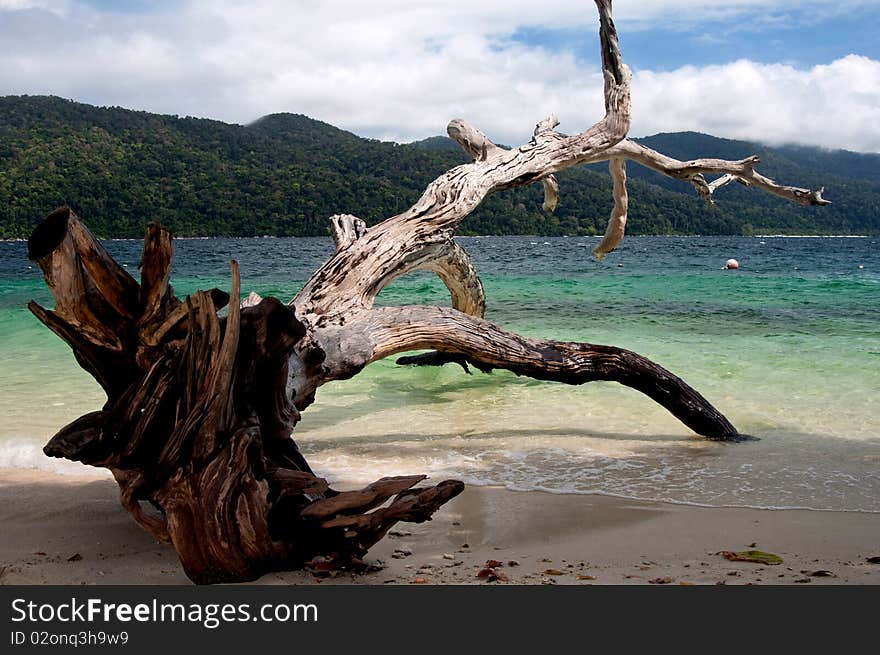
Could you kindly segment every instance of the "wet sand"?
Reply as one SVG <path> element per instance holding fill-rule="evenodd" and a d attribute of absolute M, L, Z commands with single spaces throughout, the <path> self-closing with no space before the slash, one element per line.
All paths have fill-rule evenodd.
<path fill-rule="evenodd" d="M 848 584 L 880 584 L 880 564 L 870 564 L 866 558 L 880 556 L 880 514 L 700 507 L 644 502 L 609 497 L 508 491 L 500 488 L 470 487 L 438 513 L 433 521 L 421 525 L 399 524 L 366 557 L 376 570 L 362 574 L 321 572 L 322 578 L 305 571 L 267 574 L 257 582 L 264 584 Z M 0 584 L 189 584 L 172 549 L 144 533 L 119 505 L 116 485 L 110 478 L 76 477 L 22 469 L 0 469 Z M 718 552 L 756 549 L 780 555 L 784 563 L 774 566 L 725 560 Z M 499 562 L 488 577 L 479 575 L 490 559 Z"/>

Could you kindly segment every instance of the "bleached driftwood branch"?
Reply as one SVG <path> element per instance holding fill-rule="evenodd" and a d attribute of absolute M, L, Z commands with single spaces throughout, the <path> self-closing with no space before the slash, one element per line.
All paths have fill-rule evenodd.
<path fill-rule="evenodd" d="M 337 250 L 341 250 L 347 247 L 353 242 L 365 234 L 367 227 L 364 220 L 352 215 L 347 214 L 331 216 L 329 220 L 330 224 L 329 230 Z"/>
<path fill-rule="evenodd" d="M 628 200 L 626 188 L 626 160 L 634 161 L 661 174 L 690 183 L 708 204 L 713 204 L 713 195 L 716 190 L 734 181 L 766 192 L 805 206 L 824 206 L 832 203 L 821 196 L 825 189 L 812 190 L 780 184 L 754 170 L 760 160 L 756 155 L 740 160 L 727 160 L 708 158 L 685 161 L 675 159 L 628 139 L 622 139 L 618 143 L 570 165 L 608 161 L 613 184 L 614 205 L 604 238 L 592 252 L 599 260 L 617 247 L 625 235 Z M 481 161 L 508 151 L 494 144 L 479 130 L 460 118 L 449 123 L 448 133 L 474 160 Z M 542 209 L 553 212 L 559 201 L 559 185 L 555 175 L 537 176 L 543 183 L 545 198 Z M 533 142 L 543 135 L 544 139 L 569 138 L 554 131 L 559 122 L 554 114 L 535 125 Z M 707 181 L 705 175 L 720 175 L 716 180 Z M 570 166 L 563 166 L 552 169 L 557 170 Z"/>
<path fill-rule="evenodd" d="M 541 180 L 559 170 L 594 160 L 625 137 L 630 125 L 630 72 L 620 59 L 616 32 L 611 16 L 611 3 L 607 0 L 595 0 L 600 16 L 600 37 L 605 85 L 606 116 L 585 131 L 575 136 L 564 136 L 550 129 L 537 132 L 530 142 L 516 149 L 508 150 L 496 146 L 479 130 L 460 120 L 452 121 L 448 131 L 473 159 L 472 163 L 453 168 L 431 183 L 416 204 L 407 211 L 371 227 L 366 236 L 337 253 L 317 271 L 291 302 L 303 316 L 313 315 L 323 317 L 369 307 L 385 280 L 422 253 L 427 246 L 443 242 L 488 194 Z"/>
<path fill-rule="evenodd" d="M 710 202 L 712 193 L 721 186 L 735 180 L 805 206 L 824 206 L 832 203 L 821 196 L 825 188 L 814 191 L 797 187 L 782 185 L 758 173 L 754 168 L 761 160 L 755 155 L 742 160 L 734 161 L 715 159 L 699 159 L 685 162 L 674 159 L 627 139 L 620 142 L 610 151 L 609 155 L 623 157 L 635 161 L 664 175 L 692 183 L 700 194 Z M 708 184 L 703 175 L 717 174 L 722 177 Z"/>
<path fill-rule="evenodd" d="M 612 168 L 615 160 L 631 160 L 669 177 L 689 182 L 707 203 L 712 204 L 714 191 L 734 181 L 757 188 L 769 193 L 805 206 L 823 206 L 831 203 L 822 196 L 824 188 L 814 191 L 797 187 L 782 185 L 758 173 L 754 168 L 760 161 L 757 155 L 735 161 L 716 159 L 699 159 L 688 161 L 677 160 L 628 139 L 624 139 L 594 161 L 610 160 Z M 616 207 L 612 216 L 605 239 L 593 252 L 599 259 L 615 248 L 623 238 L 625 222 L 625 208 L 622 221 Z M 613 171 L 615 204 L 620 205 L 620 174 Z M 721 176 L 708 183 L 705 176 L 714 174 Z M 625 199 L 625 188 L 622 192 Z"/>
<path fill-rule="evenodd" d="M 624 237 L 628 208 L 628 195 L 626 185 L 626 160 L 619 157 L 614 157 L 609 160 L 609 171 L 611 175 L 613 184 L 613 194 L 614 204 L 604 237 L 598 246 L 593 249 L 593 254 L 600 260 L 608 253 L 614 250 Z"/>
<path fill-rule="evenodd" d="M 122 503 L 144 529 L 174 547 L 188 576 L 196 582 L 248 581 L 268 571 L 306 566 L 315 555 L 351 566 L 398 520 L 423 522 L 464 488 L 454 479 L 419 488 L 423 475 L 384 478 L 358 491 L 338 492 L 314 474 L 290 435 L 321 384 L 355 375 L 371 362 L 412 349 L 435 349 L 430 353 L 401 359 L 408 363 L 473 365 L 484 372 L 501 367 L 520 375 L 578 385 L 594 380 L 612 380 L 646 393 L 699 435 L 732 441 L 743 437 L 708 401 L 673 374 L 636 353 L 611 346 L 527 339 L 484 321 L 485 296 L 472 260 L 453 238 L 457 226 L 491 193 L 541 181 L 547 210 L 558 203 L 556 171 L 607 158 L 614 183 L 614 206 L 599 254 L 612 250 L 624 235 L 628 203 L 625 162 L 628 158 L 694 184 L 705 196 L 734 179 L 806 204 L 826 204 L 820 193 L 780 186 L 753 171 L 757 160 L 679 162 L 625 140 L 630 124 L 630 74 L 621 59 L 609 0 L 594 0 L 598 11 L 606 115 L 582 133 L 569 137 L 557 132 L 555 115 L 539 122 L 529 143 L 514 149 L 501 148 L 463 120 L 452 121 L 448 131 L 473 160 L 438 177 L 409 210 L 371 227 L 349 214 L 332 216 L 330 228 L 337 249 L 288 304 L 253 294 L 240 301 L 238 264 L 231 264 L 231 292 L 201 290 L 180 301 L 169 284 L 172 250 L 170 232 L 155 224 L 147 227 L 139 284 L 113 260 L 67 206 L 52 213 L 30 236 L 29 257 L 39 265 L 56 302 L 54 312 L 31 302 L 32 313 L 72 347 L 78 361 L 108 393 L 106 405 L 62 428 L 45 447 L 45 453 L 111 469 L 119 485 Z M 392 280 L 417 269 L 435 271 L 450 291 L 452 307 L 373 307 L 376 297 Z M 707 184 L 704 174 L 723 176 Z"/>

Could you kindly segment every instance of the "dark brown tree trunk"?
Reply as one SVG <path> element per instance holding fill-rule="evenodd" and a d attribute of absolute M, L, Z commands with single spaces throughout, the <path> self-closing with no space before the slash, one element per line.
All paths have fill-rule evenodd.
<path fill-rule="evenodd" d="M 172 243 L 168 232 L 153 223 L 147 228 L 140 285 L 118 266 L 67 206 L 49 215 L 29 240 L 29 256 L 40 266 L 56 301 L 54 312 L 30 303 L 33 313 L 72 347 L 78 362 L 99 381 L 109 396 L 105 407 L 65 426 L 45 447 L 45 454 L 110 468 L 120 486 L 122 502 L 141 526 L 176 549 L 188 577 L 200 583 L 252 580 L 271 570 L 299 567 L 314 556 L 328 556 L 342 565 L 355 562 L 398 520 L 421 522 L 464 488 L 461 482 L 449 481 L 427 488 L 415 487 L 425 476 L 383 479 L 360 491 L 338 493 L 312 473 L 290 435 L 300 414 L 286 393 L 290 355 L 307 331 L 290 308 L 271 297 L 243 310 L 239 306 L 239 272 L 233 261 L 231 294 L 216 290 L 195 293 L 181 303 L 168 285 Z M 364 514 L 392 498 L 389 507 Z M 227 317 L 217 314 L 230 300 Z"/>

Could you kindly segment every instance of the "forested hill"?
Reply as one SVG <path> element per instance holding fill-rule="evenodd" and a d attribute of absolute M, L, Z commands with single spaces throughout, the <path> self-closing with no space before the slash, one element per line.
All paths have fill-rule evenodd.
<path fill-rule="evenodd" d="M 405 145 L 365 139 L 302 115 L 274 114 L 247 126 L 80 104 L 54 97 L 12 96 L 0 98 L 0 238 L 26 237 L 41 218 L 60 204 L 69 203 L 100 237 L 140 237 L 148 220 L 159 220 L 179 235 L 326 235 L 327 218 L 334 213 L 354 213 L 371 223 L 409 208 L 432 178 L 466 159 L 445 136 Z M 760 171 L 782 182 L 814 187 L 825 185 L 832 207 L 804 208 L 735 184 L 718 191 L 716 208 L 707 208 L 687 184 L 667 179 L 630 163 L 630 234 L 880 233 L 880 156 L 792 146 L 773 148 L 694 133 L 659 134 L 641 141 L 682 160 L 706 155 L 735 159 L 758 153 L 762 160 Z M 493 195 L 465 222 L 461 234 L 602 234 L 611 206 L 610 179 L 601 167 L 583 167 L 559 173 L 562 200 L 554 215 L 543 214 L 541 185 Z"/>

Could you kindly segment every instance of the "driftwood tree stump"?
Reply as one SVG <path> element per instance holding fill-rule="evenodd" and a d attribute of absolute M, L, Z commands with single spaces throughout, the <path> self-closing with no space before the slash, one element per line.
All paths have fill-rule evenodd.
<path fill-rule="evenodd" d="M 735 162 L 709 159 L 679 162 L 625 139 L 630 125 L 630 73 L 621 60 L 609 0 L 595 0 L 599 13 L 606 114 L 599 122 L 575 137 L 558 133 L 554 116 L 538 123 L 531 142 L 512 150 L 502 149 L 465 121 L 452 120 L 447 131 L 474 160 L 437 177 L 411 209 L 371 227 L 352 215 L 333 216 L 330 226 L 337 250 L 288 304 L 252 294 L 241 303 L 238 265 L 232 261 L 230 291 L 200 291 L 180 301 L 169 285 L 173 241 L 168 231 L 155 223 L 147 226 L 139 283 L 118 265 L 67 206 L 54 211 L 37 227 L 29 241 L 29 257 L 40 266 L 56 303 L 53 312 L 30 302 L 31 312 L 72 347 L 77 362 L 98 381 L 107 394 L 106 406 L 67 425 L 46 445 L 44 453 L 111 469 L 120 487 L 122 504 L 151 535 L 173 545 L 189 578 L 198 583 L 251 580 L 269 571 L 296 568 L 318 555 L 354 565 L 398 521 L 423 522 L 464 487 L 453 479 L 423 488 L 423 475 L 384 478 L 359 491 L 338 492 L 313 473 L 291 437 L 301 412 L 313 402 L 316 389 L 327 382 L 352 377 L 373 361 L 406 351 L 427 349 L 433 352 L 399 359 L 404 364 L 438 365 L 453 362 L 485 371 L 500 368 L 536 378 L 577 385 L 594 380 L 612 380 L 637 389 L 658 402 L 698 434 L 711 439 L 736 440 L 739 432 L 707 400 L 670 372 L 639 355 L 616 347 L 521 338 L 484 320 L 484 289 L 469 257 L 452 238 L 457 226 L 489 193 L 541 181 L 545 188 L 545 210 L 552 211 L 559 199 L 555 170 L 607 159 L 614 182 L 614 206 L 606 236 L 594 252 L 601 258 L 623 238 L 626 216 L 625 160 L 634 160 L 667 175 L 691 182 L 709 202 L 715 189 L 735 180 L 804 204 L 827 204 L 818 192 L 779 185 L 755 172 L 757 157 Z M 434 270 L 452 293 L 452 308 L 413 306 L 373 309 L 374 298 L 392 279 L 417 269 Z M 704 174 L 721 175 L 709 183 Z"/>

